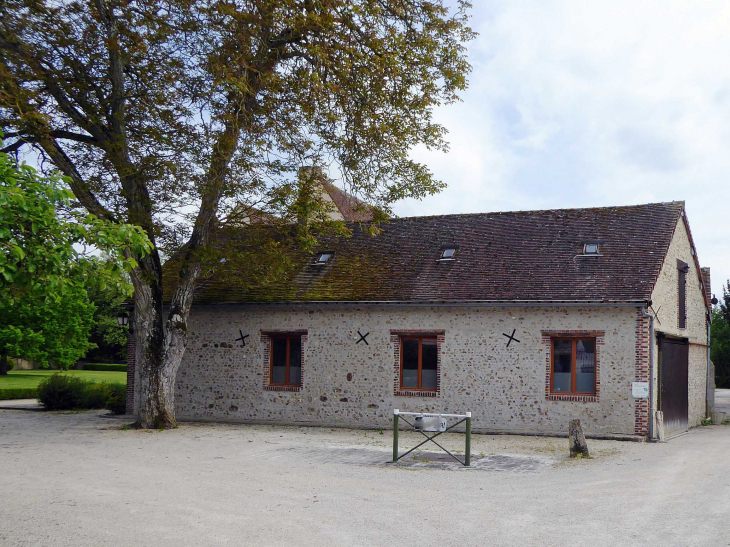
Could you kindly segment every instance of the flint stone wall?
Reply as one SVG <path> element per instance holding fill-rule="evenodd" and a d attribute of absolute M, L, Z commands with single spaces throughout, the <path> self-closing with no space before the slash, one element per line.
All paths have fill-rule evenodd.
<path fill-rule="evenodd" d="M 541 433 L 567 433 L 569 419 L 579 418 L 587 434 L 636 434 L 635 403 L 630 390 L 638 370 L 637 309 L 629 307 L 514 307 L 492 308 L 440 307 L 408 308 L 292 308 L 225 305 L 193 307 L 189 323 L 189 343 L 176 382 L 176 404 L 179 419 L 345 426 L 371 428 L 392 425 L 392 410 L 456 413 L 472 411 L 474 431 Z M 545 343 L 544 331 L 603 331 L 598 347 L 600 391 L 596 402 L 549 400 L 546 384 L 550 345 Z M 397 339 L 391 335 L 393 331 L 443 332 L 440 352 L 440 389 L 438 397 L 395 396 Z M 307 331 L 303 346 L 302 388 L 297 391 L 267 391 L 268 366 L 267 338 L 262 331 Z M 367 343 L 357 343 L 357 331 L 368 334 Z M 507 347 L 507 336 L 514 328 L 516 339 Z M 239 330 L 247 336 L 245 349 L 239 340 Z"/>

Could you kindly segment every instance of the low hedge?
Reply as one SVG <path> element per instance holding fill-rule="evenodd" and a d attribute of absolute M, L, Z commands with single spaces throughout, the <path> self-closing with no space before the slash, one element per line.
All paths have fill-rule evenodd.
<path fill-rule="evenodd" d="M 36 388 L 0 388 L 0 400 L 26 399 L 31 398 L 37 398 L 38 393 Z"/>
<path fill-rule="evenodd" d="M 47 410 L 101 409 L 107 409 L 116 414 L 124 414 L 126 407 L 126 388 L 122 385 L 91 382 L 80 378 L 59 374 L 55 374 L 39 382 L 38 388 L 38 399 Z"/>
<path fill-rule="evenodd" d="M 121 415 L 126 413 L 126 386 L 118 384 L 109 384 L 107 387 L 107 396 L 105 401 L 104 408 L 111 411 L 114 414 Z"/>
<path fill-rule="evenodd" d="M 127 365 L 117 364 L 88 363 L 84 363 L 82 366 L 82 370 L 91 371 L 106 371 L 127 372 Z"/>

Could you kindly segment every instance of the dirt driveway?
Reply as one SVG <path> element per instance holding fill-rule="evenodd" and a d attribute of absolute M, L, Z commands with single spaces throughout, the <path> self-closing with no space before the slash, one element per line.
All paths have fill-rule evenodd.
<path fill-rule="evenodd" d="M 385 463 L 390 458 L 390 432 L 199 424 L 183 424 L 179 429 L 163 432 L 121 430 L 124 422 L 91 413 L 51 413 L 2 410 L 0 416 L 0 546 L 94 546 L 317 545 L 424 545 L 453 546 L 677 545 L 730 546 L 730 426 L 701 427 L 666 444 L 588 441 L 596 457 L 591 460 L 565 461 L 566 440 L 528 437 L 474 436 L 473 445 L 474 469 L 459 469 L 458 464 L 430 463 L 423 453 L 397 466 Z M 455 435 L 445 441 L 452 450 L 462 448 L 463 437 Z M 417 437 L 411 434 L 401 436 L 402 447 L 413 443 Z"/>

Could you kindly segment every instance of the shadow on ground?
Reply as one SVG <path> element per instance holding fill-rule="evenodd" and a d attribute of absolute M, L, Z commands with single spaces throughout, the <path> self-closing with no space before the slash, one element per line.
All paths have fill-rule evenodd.
<path fill-rule="evenodd" d="M 419 451 L 407 455 L 396 463 L 392 463 L 392 453 L 384 451 L 366 448 L 304 447 L 286 447 L 262 452 L 256 455 L 270 461 L 294 459 L 300 463 L 305 462 L 321 464 L 337 463 L 371 467 L 386 466 L 400 468 L 433 469 L 464 471 L 474 470 L 481 471 L 525 473 L 537 472 L 554 465 L 555 461 L 551 459 L 531 456 L 503 455 L 493 455 L 477 457 L 473 455 L 470 468 L 464 466 L 445 453 Z M 459 453 L 458 458 L 464 458 Z"/>

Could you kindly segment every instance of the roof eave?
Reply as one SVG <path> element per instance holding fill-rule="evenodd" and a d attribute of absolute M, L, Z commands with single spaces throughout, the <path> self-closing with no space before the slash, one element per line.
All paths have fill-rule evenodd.
<path fill-rule="evenodd" d="M 645 299 L 632 299 L 628 300 L 427 300 L 405 301 L 292 301 L 270 302 L 201 302 L 193 304 L 198 306 L 205 305 L 223 305 L 261 307 L 396 307 L 508 307 L 512 306 L 535 307 L 545 306 L 566 307 L 584 306 L 597 307 L 645 307 L 651 303 Z"/>

